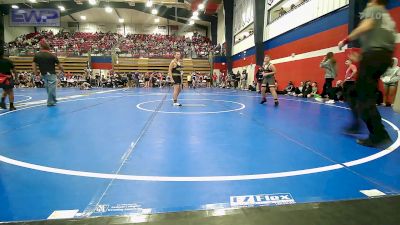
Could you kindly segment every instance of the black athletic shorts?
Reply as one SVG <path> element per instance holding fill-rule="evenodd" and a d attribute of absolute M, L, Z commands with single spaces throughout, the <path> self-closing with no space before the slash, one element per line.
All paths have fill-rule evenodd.
<path fill-rule="evenodd" d="M 174 81 L 175 84 L 182 84 L 182 82 L 181 75 L 172 75 L 172 77 Z"/>
<path fill-rule="evenodd" d="M 2 86 L 3 90 L 10 90 L 14 88 L 14 81 L 13 76 L 10 75 L 9 83 L 8 84 L 3 86 L 3 88 Z"/>
<path fill-rule="evenodd" d="M 262 82 L 262 86 L 265 87 L 269 86 L 270 87 L 275 87 L 275 76 L 273 76 L 269 75 L 271 76 L 265 76 Z"/>

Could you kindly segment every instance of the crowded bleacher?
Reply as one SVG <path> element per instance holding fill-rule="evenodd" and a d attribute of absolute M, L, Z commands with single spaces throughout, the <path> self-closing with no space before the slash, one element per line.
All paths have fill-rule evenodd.
<path fill-rule="evenodd" d="M 7 47 L 10 55 L 33 55 L 35 51 L 39 51 L 39 41 L 44 38 L 48 41 L 53 51 L 59 55 L 76 56 L 84 55 L 89 53 L 94 54 L 110 55 L 114 49 L 117 54 L 126 54 L 135 57 L 164 58 L 171 58 L 174 51 L 179 50 L 183 52 L 185 57 L 196 58 L 208 58 L 209 52 L 214 49 L 209 38 L 195 33 L 191 38 L 182 36 L 154 34 L 129 34 L 125 37 L 119 34 L 110 32 L 106 33 L 98 32 L 94 33 L 72 32 L 66 32 L 62 31 L 55 35 L 52 31 L 42 31 L 19 36 L 13 41 L 8 43 Z"/>

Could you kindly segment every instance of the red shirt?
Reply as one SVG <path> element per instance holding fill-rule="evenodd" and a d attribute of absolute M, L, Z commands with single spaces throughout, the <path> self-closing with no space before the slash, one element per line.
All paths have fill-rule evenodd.
<path fill-rule="evenodd" d="M 357 77 L 357 73 L 356 72 L 353 76 L 353 73 L 357 71 L 357 67 L 353 64 L 351 64 L 346 71 L 345 77 L 345 81 L 355 81 Z"/>

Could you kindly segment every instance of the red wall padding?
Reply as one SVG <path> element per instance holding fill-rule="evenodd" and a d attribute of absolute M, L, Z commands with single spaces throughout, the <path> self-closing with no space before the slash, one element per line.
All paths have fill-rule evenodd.
<path fill-rule="evenodd" d="M 300 54 L 315 51 L 317 50 L 329 48 L 337 45 L 340 40 L 347 36 L 348 32 L 348 25 L 343 25 L 338 27 L 301 39 L 282 46 L 265 51 L 265 54 L 271 55 L 272 59 L 277 59 L 291 56 L 293 54 L 291 53 Z"/>

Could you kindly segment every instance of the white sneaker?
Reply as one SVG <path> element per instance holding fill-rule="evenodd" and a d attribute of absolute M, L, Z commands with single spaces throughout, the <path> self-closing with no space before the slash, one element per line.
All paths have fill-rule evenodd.
<path fill-rule="evenodd" d="M 318 102 L 323 102 L 324 100 L 325 99 L 319 97 L 314 99 Z"/>
<path fill-rule="evenodd" d="M 333 100 L 328 100 L 330 101 L 326 101 L 326 104 L 335 104 L 335 101 Z"/>
<path fill-rule="evenodd" d="M 173 106 L 183 106 L 179 103 L 173 103 Z"/>

